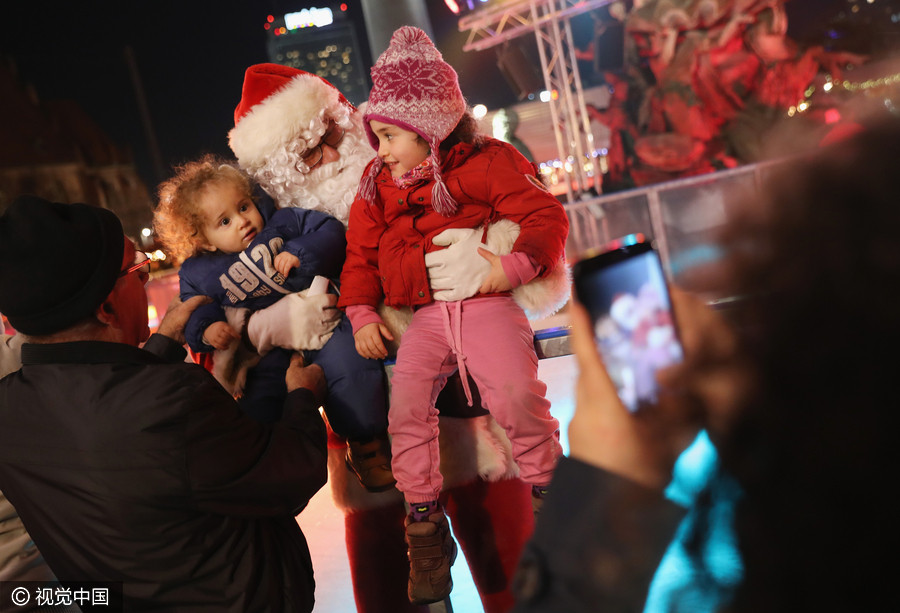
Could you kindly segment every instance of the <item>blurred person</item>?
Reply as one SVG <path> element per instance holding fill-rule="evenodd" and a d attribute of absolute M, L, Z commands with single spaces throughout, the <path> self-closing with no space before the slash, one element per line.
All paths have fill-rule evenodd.
<path fill-rule="evenodd" d="M 228 142 L 242 168 L 282 207 L 299 207 L 329 212 L 346 224 L 364 167 L 373 157 L 362 122 L 362 112 L 351 106 L 330 82 L 300 70 L 276 64 L 256 64 L 247 69 Z M 454 375 L 439 396 L 441 460 L 444 488 L 441 498 L 466 559 L 486 613 L 508 612 L 514 600 L 508 586 L 522 547 L 533 529 L 530 487 L 519 479 L 506 434 L 480 405 L 477 387 L 472 383 L 473 407 L 468 407 L 459 375 Z M 344 467 L 345 442 L 332 435 L 329 445 L 329 479 L 335 502 L 344 513 L 346 542 L 356 607 L 360 613 L 427 613 L 427 605 L 411 605 L 406 594 L 409 565 L 404 541 L 406 509 L 401 494 L 395 489 L 380 493 L 368 493 Z M 476 292 L 490 268 L 477 250 L 483 237 L 471 230 L 459 230 L 444 238 L 446 249 L 426 254 L 425 263 L 431 289 L 450 301 Z M 378 310 L 397 340 L 401 337 L 412 313 L 384 307 Z M 321 139 L 331 121 L 344 128 L 344 138 L 334 147 Z M 568 280 L 563 273 L 551 293 L 568 295 Z M 312 166 L 302 160 L 315 149 L 322 149 L 321 159 Z M 253 315 L 264 316 L 272 306 Z"/>
<path fill-rule="evenodd" d="M 495 114 L 492 119 L 492 135 L 499 140 L 509 143 L 515 147 L 528 161 L 534 162 L 534 157 L 532 153 L 525 143 L 518 137 L 516 133 L 519 123 L 519 115 L 513 108 L 501 108 Z"/>
<path fill-rule="evenodd" d="M 734 523 L 742 575 L 737 585 L 722 592 L 716 608 L 723 611 L 878 611 L 894 599 L 891 568 L 892 498 L 893 374 L 900 365 L 891 350 L 900 341 L 895 294 L 900 284 L 900 255 L 895 238 L 900 230 L 900 185 L 895 179 L 900 158 L 900 124 L 893 119 L 873 125 L 836 145 L 785 163 L 774 171 L 761 200 L 746 204 L 725 227 L 721 243 L 729 246 L 715 280 L 717 289 L 743 300 L 723 318 L 688 295 L 673 291 L 674 308 L 685 348 L 686 362 L 659 375 L 668 392 L 656 406 L 631 415 L 620 403 L 596 349 L 587 312 L 577 303 L 572 310 L 572 342 L 580 370 L 576 391 L 576 411 L 569 428 L 571 457 L 561 459 L 533 539 L 525 551 L 517 578 L 517 611 L 632 611 L 642 608 L 658 563 L 684 511 L 662 495 L 675 459 L 700 426 L 706 428 L 720 455 L 714 483 L 732 482 L 737 491 Z M 706 538 L 703 522 L 695 525 L 693 550 L 700 581 L 712 578 L 716 560 L 702 559 L 698 545 Z M 689 610 L 676 591 L 660 610 Z M 709 490 L 697 499 L 701 514 L 714 512 Z"/>
<path fill-rule="evenodd" d="M 562 451 L 558 438 L 558 421 L 551 415 L 545 384 L 538 379 L 533 333 L 524 310 L 515 301 L 510 291 L 533 279 L 549 275 L 563 258 L 569 222 L 561 205 L 535 178 L 531 164 L 507 143 L 479 135 L 458 84 L 457 75 L 421 29 L 409 26 L 399 28 L 372 69 L 373 86 L 363 118 L 370 143 L 378 153 L 364 174 L 349 216 L 347 257 L 341 276 L 342 292 L 338 304 L 352 321 L 357 350 L 364 358 L 384 359 L 388 354 L 385 342 L 395 338 L 375 310 L 381 300 L 390 306 L 413 308 L 414 314 L 399 346 L 392 376 L 389 418 L 394 475 L 410 509 L 405 523 L 410 562 L 409 599 L 416 605 L 445 599 L 452 588 L 450 569 L 457 553 L 439 497 L 442 490 L 436 397 L 451 373 L 459 371 L 470 405 L 472 401 L 466 373 L 477 382 L 484 405 L 506 430 L 523 480 L 531 485 L 537 507 Z M 511 252 L 502 256 L 483 248 L 481 252 L 491 269 L 474 295 L 451 301 L 436 299 L 430 290 L 424 264 L 425 253 L 440 249 L 431 240 L 447 229 L 473 230 L 502 218 L 518 223 L 520 231 Z"/>
<path fill-rule="evenodd" d="M 320 297 L 333 307 L 338 297 L 327 292 L 327 287 L 310 289 L 316 277 L 329 284 L 339 276 L 346 249 L 343 223 L 321 211 L 291 207 L 275 210 L 269 199 L 255 199 L 252 182 L 242 171 L 213 155 L 178 166 L 174 176 L 159 185 L 159 204 L 154 214 L 154 227 L 171 254 L 182 260 L 179 271 L 181 301 L 200 294 L 214 299 L 193 312 L 184 331 L 188 344 L 195 352 L 230 351 L 241 340 L 240 327 L 249 310 L 256 310 L 281 302 L 299 299 L 314 300 L 311 291 L 322 291 Z M 257 420 L 267 422 L 279 420 L 285 395 L 284 374 L 290 362 L 291 350 L 303 351 L 304 363 L 322 366 L 329 391 L 323 407 L 331 429 L 347 441 L 347 462 L 366 489 L 376 492 L 392 488 L 394 481 L 390 468 L 390 445 L 387 434 L 387 402 L 383 366 L 357 355 L 350 323 L 335 308 L 331 312 L 331 328 L 327 332 L 310 334 L 308 322 L 296 322 L 289 317 L 290 304 L 284 306 L 289 315 L 270 325 L 287 328 L 292 340 L 281 347 L 259 347 L 259 356 L 231 360 L 215 359 L 215 374 L 238 397 L 241 408 Z M 331 123 L 326 140 L 335 144 L 343 137 L 343 128 Z M 240 320 L 225 318 L 239 308 Z M 219 369 L 219 365 L 234 364 L 230 369 Z"/>
<path fill-rule="evenodd" d="M 202 297 L 170 308 L 155 335 L 149 336 L 146 292 L 148 260 L 123 233 L 120 221 L 111 211 L 83 204 L 62 204 L 24 195 L 14 201 L 0 219 L 0 308 L 25 341 L 21 348 L 22 368 L 0 380 L 0 484 L 59 581 L 120 583 L 124 610 L 233 611 L 312 611 L 315 586 L 308 549 L 295 517 L 326 480 L 326 434 L 318 409 L 325 384 L 320 368 L 295 360 L 285 376 L 288 392 L 281 421 L 265 426 L 242 414 L 233 398 L 202 368 L 185 362 L 183 325 Z M 70 261 L 71 253 L 78 253 L 78 263 L 46 283 L 35 282 L 60 263 Z"/>

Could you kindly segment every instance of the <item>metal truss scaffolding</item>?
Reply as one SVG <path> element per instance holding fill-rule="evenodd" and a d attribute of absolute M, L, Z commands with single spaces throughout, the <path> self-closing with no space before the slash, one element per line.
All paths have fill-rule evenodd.
<path fill-rule="evenodd" d="M 601 192 L 599 165 L 584 99 L 569 18 L 614 2 L 611 0 L 505 0 L 462 17 L 459 21 L 459 31 L 469 31 L 463 51 L 484 50 L 531 32 L 535 35 L 546 90 L 552 94 L 549 101 L 559 158 L 566 174 L 566 198 L 571 204 L 577 195 L 587 194 L 592 186 L 597 193 Z"/>

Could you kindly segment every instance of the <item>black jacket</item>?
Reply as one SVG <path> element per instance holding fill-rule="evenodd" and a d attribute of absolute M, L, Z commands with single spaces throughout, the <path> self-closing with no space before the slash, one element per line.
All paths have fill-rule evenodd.
<path fill-rule="evenodd" d="M 153 336 L 146 346 L 155 352 L 115 343 L 85 342 L 22 346 L 23 369 L 0 381 L 0 487 L 14 505 L 51 568 L 61 580 L 123 582 L 125 611 L 312 611 L 314 584 L 308 546 L 294 518 L 326 480 L 326 434 L 311 391 L 297 389 L 287 397 L 282 421 L 263 426 L 241 414 L 236 403 L 203 368 L 183 362 L 184 350 L 160 336 Z"/>

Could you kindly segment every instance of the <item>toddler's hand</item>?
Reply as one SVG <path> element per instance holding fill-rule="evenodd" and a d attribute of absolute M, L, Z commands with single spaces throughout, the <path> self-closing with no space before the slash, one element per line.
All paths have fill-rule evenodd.
<path fill-rule="evenodd" d="M 240 338 L 240 334 L 225 322 L 218 321 L 209 325 L 204 332 L 202 340 L 207 344 L 219 350 L 227 349 L 234 341 Z"/>
<path fill-rule="evenodd" d="M 478 247 L 478 253 L 490 263 L 490 271 L 479 289 L 479 293 L 494 293 L 508 291 L 512 289 L 512 285 L 503 269 L 501 262 L 501 257 L 482 247 Z"/>
<path fill-rule="evenodd" d="M 388 329 L 384 324 L 375 322 L 364 325 L 354 335 L 356 348 L 359 354 L 363 357 L 371 359 L 383 359 L 387 357 L 388 353 L 383 341 L 383 337 L 389 340 L 394 340 L 394 338 Z"/>
<path fill-rule="evenodd" d="M 287 277 L 293 268 L 299 267 L 300 263 L 300 259 L 296 256 L 286 251 L 282 251 L 276 255 L 274 259 L 274 265 L 277 271 L 286 277 Z"/>

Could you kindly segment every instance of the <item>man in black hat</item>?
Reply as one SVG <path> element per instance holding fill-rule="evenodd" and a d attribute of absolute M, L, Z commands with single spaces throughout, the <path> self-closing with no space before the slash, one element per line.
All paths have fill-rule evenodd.
<path fill-rule="evenodd" d="M 26 341 L 22 348 L 22 369 L 0 380 L 0 488 L 13 504 L 54 573 L 63 582 L 105 581 L 120 585 L 125 610 L 232 611 L 312 611 L 314 583 L 307 543 L 294 518 L 326 480 L 326 430 L 317 409 L 325 386 L 320 368 L 294 361 L 285 378 L 289 392 L 281 422 L 264 426 L 242 415 L 235 402 L 203 368 L 184 362 L 183 327 L 193 304 L 171 308 L 156 334 L 149 338 L 146 294 L 146 258 L 123 233 L 119 220 L 108 210 L 82 204 L 60 204 L 33 197 L 20 197 L 0 219 L 0 309 Z"/>

